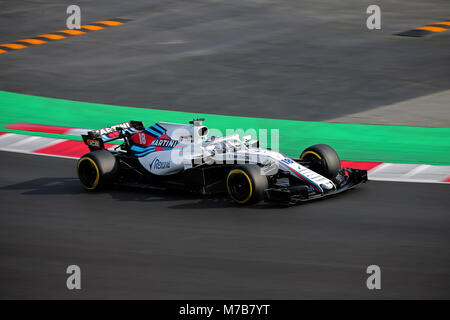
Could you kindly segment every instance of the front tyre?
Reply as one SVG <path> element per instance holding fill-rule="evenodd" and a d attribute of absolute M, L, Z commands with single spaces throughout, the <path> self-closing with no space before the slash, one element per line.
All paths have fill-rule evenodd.
<path fill-rule="evenodd" d="M 242 165 L 234 167 L 230 171 L 227 176 L 226 183 L 228 193 L 233 201 L 240 205 L 247 205 L 254 204 L 264 199 L 264 192 L 268 187 L 268 181 L 266 176 L 261 174 L 261 169 L 258 165 L 252 164 L 247 165 Z"/>
<path fill-rule="evenodd" d="M 80 182 L 87 191 L 94 191 L 102 189 L 112 184 L 116 178 L 117 172 L 117 163 L 115 158 L 108 150 L 97 150 L 84 155 L 78 160 L 77 167 L 77 171 Z"/>
<path fill-rule="evenodd" d="M 328 145 L 324 144 L 316 144 L 304 150 L 300 155 L 300 159 L 309 161 L 310 165 L 310 169 L 333 181 L 334 181 L 340 169 L 340 160 L 335 150 Z"/>

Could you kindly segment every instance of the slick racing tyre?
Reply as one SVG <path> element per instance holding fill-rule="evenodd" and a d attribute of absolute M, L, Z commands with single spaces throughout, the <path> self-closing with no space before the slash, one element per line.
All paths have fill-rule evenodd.
<path fill-rule="evenodd" d="M 226 184 L 228 193 L 233 201 L 240 205 L 247 205 L 254 204 L 264 199 L 264 192 L 268 187 L 268 181 L 266 176 L 261 174 L 261 168 L 255 164 L 249 164 L 247 165 L 241 165 L 233 167 L 227 175 Z"/>
<path fill-rule="evenodd" d="M 115 157 L 107 150 L 97 150 L 84 155 L 78 160 L 77 169 L 79 180 L 84 188 L 89 191 L 94 191 L 102 189 L 112 184 L 116 178 L 117 172 L 117 165 Z"/>
<path fill-rule="evenodd" d="M 306 160 L 310 162 L 309 168 L 314 171 L 331 180 L 334 181 L 339 172 L 340 166 L 340 160 L 335 150 L 329 146 L 325 144 L 316 144 L 306 149 L 301 153 L 300 158 L 302 160 Z"/>

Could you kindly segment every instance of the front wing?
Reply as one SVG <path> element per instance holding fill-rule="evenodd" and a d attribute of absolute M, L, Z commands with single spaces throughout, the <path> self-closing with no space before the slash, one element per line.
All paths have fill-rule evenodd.
<path fill-rule="evenodd" d="M 322 193 L 318 193 L 313 191 L 305 185 L 280 187 L 274 187 L 265 190 L 265 201 L 277 203 L 285 205 L 293 205 L 298 203 L 322 198 L 335 195 L 353 188 L 354 187 L 367 181 L 367 171 L 362 169 L 342 168 L 337 176 L 336 189 Z"/>

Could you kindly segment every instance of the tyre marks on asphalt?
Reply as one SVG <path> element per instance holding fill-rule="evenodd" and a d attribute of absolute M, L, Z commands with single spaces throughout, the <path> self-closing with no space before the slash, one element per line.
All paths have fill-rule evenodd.
<path fill-rule="evenodd" d="M 397 35 L 401 36 L 416 37 L 421 37 L 429 35 L 446 31 L 450 29 L 450 20 L 444 20 L 446 21 L 441 21 L 431 24 L 419 27 L 414 29 L 399 33 Z"/>
<path fill-rule="evenodd" d="M 0 54 L 6 53 L 12 51 L 24 49 L 34 45 L 39 45 L 47 43 L 53 41 L 65 39 L 74 36 L 78 35 L 82 35 L 88 32 L 96 31 L 111 27 L 119 26 L 129 21 L 129 19 L 125 19 L 115 18 L 116 19 L 103 20 L 94 22 L 94 23 L 83 25 L 78 29 L 66 29 L 51 33 L 38 35 L 39 36 L 19 40 L 8 43 L 0 44 Z"/>

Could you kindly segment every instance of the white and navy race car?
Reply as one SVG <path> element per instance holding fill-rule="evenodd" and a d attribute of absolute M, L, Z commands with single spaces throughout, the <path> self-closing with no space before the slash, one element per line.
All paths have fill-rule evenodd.
<path fill-rule="evenodd" d="M 237 135 L 221 137 L 208 136 L 208 128 L 202 124 L 205 119 L 196 119 L 187 124 L 160 122 L 146 128 L 140 121 L 131 121 L 98 130 L 88 131 L 82 138 L 91 151 L 80 158 L 77 164 L 78 177 L 83 187 L 90 192 L 114 185 L 140 186 L 167 190 L 172 189 L 181 189 L 205 195 L 227 193 L 234 202 L 241 205 L 253 204 L 263 200 L 288 205 L 336 194 L 367 181 L 367 171 L 357 169 L 341 168 L 338 155 L 330 146 L 323 144 L 314 145 L 304 150 L 298 159 L 290 158 L 283 154 L 272 150 L 259 148 L 259 143 L 249 136 L 241 138 Z M 108 143 L 120 139 L 124 142 L 111 147 Z"/>

